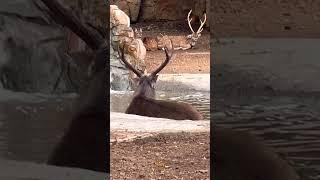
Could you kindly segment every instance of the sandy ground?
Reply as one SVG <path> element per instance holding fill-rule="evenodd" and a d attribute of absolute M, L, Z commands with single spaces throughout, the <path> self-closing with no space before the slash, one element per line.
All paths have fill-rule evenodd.
<path fill-rule="evenodd" d="M 119 143 L 111 146 L 111 179 L 194 179 L 205 180 L 209 179 L 209 133 L 175 133 L 173 134 L 162 134 L 155 136 L 136 140 L 132 142 Z"/>

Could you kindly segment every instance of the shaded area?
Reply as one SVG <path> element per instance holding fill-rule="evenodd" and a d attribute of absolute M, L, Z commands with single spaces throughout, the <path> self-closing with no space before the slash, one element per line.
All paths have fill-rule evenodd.
<path fill-rule="evenodd" d="M 45 163 L 53 148 L 64 134 L 65 128 L 69 125 L 71 118 L 73 106 L 74 95 L 57 97 L 58 96 L 51 96 L 40 94 L 22 94 L 20 98 L 18 93 L 8 92 L 6 94 L 7 99 L 0 102 L 0 154 L 1 158 L 24 161 L 29 161 L 41 163 Z"/>
<path fill-rule="evenodd" d="M 216 44 L 214 50 L 215 63 L 213 67 L 214 89 L 214 106 L 212 116 L 214 123 L 224 127 L 245 130 L 257 135 L 262 138 L 265 143 L 272 147 L 295 168 L 302 178 L 308 180 L 315 179 L 319 179 L 320 165 L 319 157 L 320 153 L 319 113 L 320 106 L 319 101 L 320 96 L 317 80 L 313 78 L 316 77 L 318 67 L 317 54 L 313 45 L 319 39 L 273 39 L 235 38 L 233 39 L 223 39 L 221 44 Z"/>

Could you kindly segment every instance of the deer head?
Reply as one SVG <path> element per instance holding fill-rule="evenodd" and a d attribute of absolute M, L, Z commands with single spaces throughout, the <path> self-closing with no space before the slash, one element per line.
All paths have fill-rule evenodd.
<path fill-rule="evenodd" d="M 201 22 L 200 26 L 196 32 L 193 29 L 191 25 L 192 18 L 191 20 L 190 16 L 192 12 L 192 9 L 191 9 L 188 14 L 187 18 L 189 27 L 192 33 L 193 34 L 191 34 L 186 37 L 191 40 L 191 43 L 190 43 L 192 47 L 196 44 L 197 40 L 200 38 L 201 34 L 202 30 L 203 32 L 203 27 L 206 21 L 206 13 L 204 13 L 204 18 L 203 22 L 200 18 L 200 24 Z"/>
<path fill-rule="evenodd" d="M 134 30 L 135 38 L 139 38 L 138 39 L 142 38 L 142 32 L 143 34 L 142 29 L 143 28 L 139 28 L 139 31 L 136 27 Z"/>
<path fill-rule="evenodd" d="M 121 47 L 120 52 L 118 51 L 120 58 L 127 68 L 137 75 L 137 78 L 134 79 L 137 85 L 137 87 L 135 91 L 134 96 L 142 95 L 151 98 L 155 98 L 155 85 L 158 78 L 158 76 L 157 74 L 168 64 L 173 54 L 172 52 L 169 56 L 168 48 L 166 46 L 164 49 L 166 57 L 165 61 L 161 64 L 158 68 L 148 75 L 143 73 L 140 71 L 136 69 L 125 59 L 124 52 L 124 46 Z"/>

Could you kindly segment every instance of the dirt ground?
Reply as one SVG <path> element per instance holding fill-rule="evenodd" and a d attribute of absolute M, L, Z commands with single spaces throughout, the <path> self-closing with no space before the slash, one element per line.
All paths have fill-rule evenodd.
<path fill-rule="evenodd" d="M 209 142 L 210 142 L 208 133 L 178 133 L 176 134 L 162 134 L 152 137 L 135 140 L 131 142 L 124 142 L 112 145 L 111 146 L 111 179 L 194 179 L 205 180 L 209 179 Z"/>

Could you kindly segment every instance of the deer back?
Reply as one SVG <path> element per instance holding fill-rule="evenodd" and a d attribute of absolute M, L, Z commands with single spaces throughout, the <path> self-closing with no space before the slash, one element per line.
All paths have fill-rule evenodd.
<path fill-rule="evenodd" d="M 135 96 L 132 100 L 129 106 L 126 111 L 127 114 L 134 114 L 144 116 L 162 118 L 172 119 L 179 120 L 202 120 L 203 116 L 192 105 L 185 103 L 172 101 L 158 100 L 150 98 L 143 96 Z"/>

